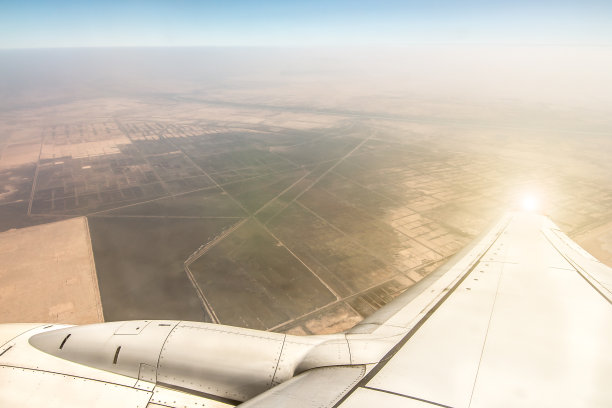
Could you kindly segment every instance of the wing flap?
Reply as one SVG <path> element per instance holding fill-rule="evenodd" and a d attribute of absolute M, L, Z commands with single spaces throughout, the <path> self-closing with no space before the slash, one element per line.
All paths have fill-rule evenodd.
<path fill-rule="evenodd" d="M 366 366 L 357 365 L 355 366 L 347 366 L 325 367 L 309 370 L 274 388 L 240 405 L 241 408 L 279 407 L 306 408 L 323 407 L 330 407 L 337 403 L 348 391 L 353 388 L 364 375 L 366 371 Z"/>

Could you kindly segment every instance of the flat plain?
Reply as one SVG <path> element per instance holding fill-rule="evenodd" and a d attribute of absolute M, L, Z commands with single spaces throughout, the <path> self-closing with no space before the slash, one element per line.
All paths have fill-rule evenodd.
<path fill-rule="evenodd" d="M 0 307 L 2 322 L 12 323 L 41 322 L 76 324 L 96 323 L 103 321 L 102 309 L 87 220 L 84 216 L 67 220 L 25 228 L 11 230 L 0 233 L 0 280 L 3 284 L 0 288 Z"/>
<path fill-rule="evenodd" d="M 105 320 L 156 318 L 207 321 L 300 334 L 333 332 L 346 329 L 382 306 L 450 258 L 505 211 L 515 209 L 525 193 L 539 197 L 540 210 L 594 254 L 611 262 L 612 168 L 607 152 L 612 151 L 609 118 L 592 112 L 588 126 L 572 121 L 576 114 L 560 109 L 526 108 L 507 101 L 491 107 L 461 105 L 457 112 L 441 118 L 436 105 L 427 101 L 418 115 L 408 114 L 383 97 L 345 110 L 262 98 L 254 103 L 252 95 L 223 95 L 212 98 L 196 93 L 115 98 L 107 97 L 77 98 L 1 112 L 0 120 L 0 228 L 4 230 L 87 216 Z M 28 318 L 27 305 L 16 303 L 17 315 L 1 314 L 2 321 Z M 29 273 L 17 265 L 5 273 Z M 49 278 L 48 284 L 58 291 L 62 285 Z M 37 257 L 52 256 L 32 248 Z M 67 240 L 60 232 L 53 240 Z"/>

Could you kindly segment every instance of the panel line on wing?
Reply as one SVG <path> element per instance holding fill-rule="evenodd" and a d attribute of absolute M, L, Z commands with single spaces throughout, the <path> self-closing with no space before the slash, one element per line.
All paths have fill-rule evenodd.
<path fill-rule="evenodd" d="M 454 292 L 467 278 L 480 263 L 490 250 L 498 241 L 506 229 L 512 219 L 510 216 L 505 225 L 496 234 L 490 245 L 486 249 L 467 271 L 463 275 L 446 293 L 418 322 L 380 361 L 356 386 L 334 405 L 335 408 L 344 402 L 357 388 L 362 387 L 367 388 L 367 385 L 392 358 L 416 333 L 434 313 Z"/>
<path fill-rule="evenodd" d="M 453 407 L 439 403 L 437 403 L 433 401 L 412 396 L 387 390 L 376 388 L 374 387 L 364 386 L 360 388 L 362 388 L 374 391 L 381 392 L 401 397 L 415 400 L 437 406 L 445 408 L 453 408 Z"/>
<path fill-rule="evenodd" d="M 489 331 L 491 324 L 501 284 L 503 277 L 505 262 L 503 262 L 501 266 L 500 272 L 494 297 L 487 326 L 485 333 L 484 340 L 482 347 L 476 372 L 469 401 L 468 406 L 471 406 L 472 401 L 478 378 L 480 370 L 485 349 L 486 348 Z M 516 262 L 512 262 L 513 264 L 517 264 Z"/>
<path fill-rule="evenodd" d="M 241 401 L 231 399 L 204 392 L 182 387 L 174 384 L 170 384 L 162 382 L 157 382 L 156 384 L 157 386 L 197 396 L 207 399 L 227 404 L 236 406 L 242 403 Z"/>
<path fill-rule="evenodd" d="M 596 286 L 593 282 L 594 280 L 599 285 L 603 287 L 603 285 L 589 274 L 585 271 L 578 265 L 574 261 L 570 259 L 553 243 L 546 233 L 542 231 L 542 234 L 545 238 L 550 244 L 560 255 L 563 258 L 571 265 L 574 267 L 574 271 L 578 273 L 587 283 L 609 303 L 612 304 L 612 300 Z"/>

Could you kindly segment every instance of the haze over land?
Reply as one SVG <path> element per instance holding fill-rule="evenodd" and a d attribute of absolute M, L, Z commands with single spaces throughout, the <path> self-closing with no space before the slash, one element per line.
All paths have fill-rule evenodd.
<path fill-rule="evenodd" d="M 513 209 L 526 193 L 538 197 L 541 211 L 603 260 L 612 263 L 610 236 L 612 221 L 612 118 L 612 52 L 603 46 L 540 46 L 432 45 L 403 47 L 291 48 L 165 48 L 0 50 L 0 227 L 2 231 L 86 215 L 105 320 L 160 318 L 212 321 L 255 328 L 306 333 L 337 331 L 353 325 L 447 260 L 506 210 Z"/>

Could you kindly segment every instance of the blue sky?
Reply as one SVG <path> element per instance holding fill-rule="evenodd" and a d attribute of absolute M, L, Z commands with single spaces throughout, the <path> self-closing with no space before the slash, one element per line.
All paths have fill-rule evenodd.
<path fill-rule="evenodd" d="M 208 1 L 171 0 L 165 1 L 114 0 L 100 1 L 0 1 L 0 48 L 96 47 L 105 46 L 249 46 L 390 45 L 444 43 L 529 44 L 579 44 L 612 45 L 612 1 L 536 1 L 438 1 L 434 0 L 412 1 L 331 1 L 234 1 L 230 0 Z"/>

